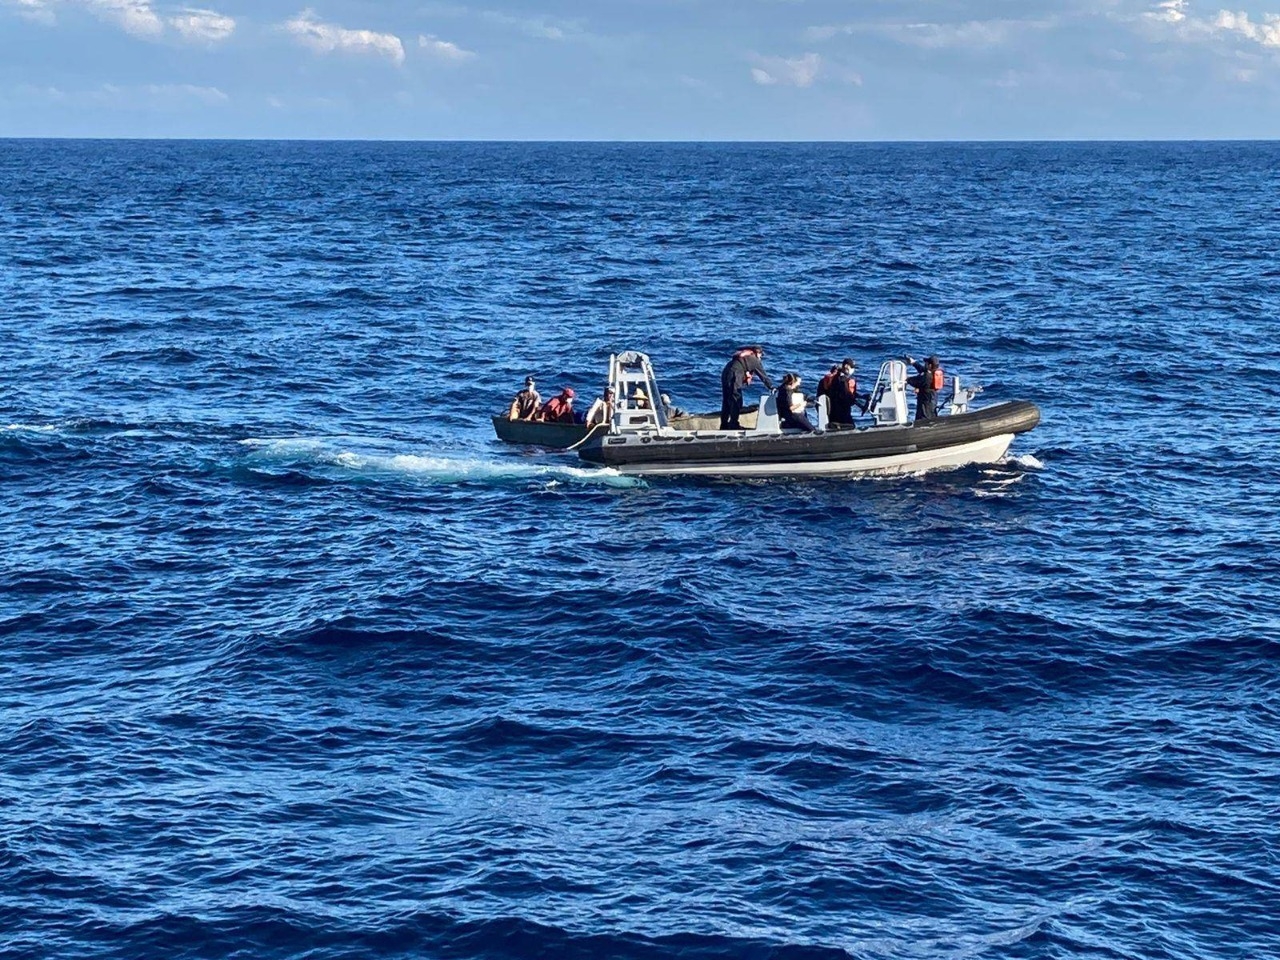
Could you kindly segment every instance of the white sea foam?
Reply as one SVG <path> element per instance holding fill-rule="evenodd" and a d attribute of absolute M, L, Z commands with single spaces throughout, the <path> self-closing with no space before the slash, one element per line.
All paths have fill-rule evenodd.
<path fill-rule="evenodd" d="M 36 425 L 17 423 L 11 423 L 5 427 L 6 430 L 17 432 L 46 433 L 50 433 L 57 432 L 57 426 L 50 424 Z"/>
<path fill-rule="evenodd" d="M 404 454 L 359 453 L 339 448 L 329 440 L 300 438 L 249 438 L 239 442 L 253 450 L 251 456 L 258 459 L 297 461 L 301 460 L 323 466 L 332 466 L 354 475 L 371 476 L 406 476 L 438 483 L 543 481 L 550 487 L 560 483 L 595 484 L 620 488 L 645 486 L 642 480 L 624 475 L 610 468 L 585 468 L 561 464 L 546 464 L 507 460 Z"/>
<path fill-rule="evenodd" d="M 1040 470 L 1044 468 L 1044 463 L 1030 453 L 1005 457 L 1005 462 L 1018 465 L 1023 468 L 1028 469 Z"/>

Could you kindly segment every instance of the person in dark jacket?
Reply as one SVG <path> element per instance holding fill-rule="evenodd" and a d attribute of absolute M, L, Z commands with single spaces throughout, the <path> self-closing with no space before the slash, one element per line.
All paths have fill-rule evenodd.
<path fill-rule="evenodd" d="M 775 397 L 781 428 L 789 427 L 799 429 L 807 433 L 815 432 L 815 428 L 808 418 L 806 410 L 806 399 L 799 389 L 802 380 L 796 373 L 788 373 L 784 377 Z"/>
<path fill-rule="evenodd" d="M 758 375 L 769 390 L 774 390 L 773 385 L 762 365 L 763 349 L 759 344 L 739 349 L 722 370 L 722 402 L 720 430 L 742 429 L 739 420 L 742 408 L 742 392 L 743 386 L 750 383 L 754 375 Z"/>
<path fill-rule="evenodd" d="M 856 405 L 865 414 L 869 399 L 868 395 L 859 393 L 857 389 L 856 365 L 851 358 L 846 358 L 840 366 L 828 393 L 828 420 L 833 424 L 853 425 L 853 410 Z"/>
<path fill-rule="evenodd" d="M 933 423 L 938 419 L 937 408 L 937 396 L 941 389 L 944 378 L 939 359 L 935 354 L 922 363 L 909 356 L 905 357 L 906 362 L 916 369 L 917 373 L 907 379 L 907 385 L 915 389 L 917 397 L 914 423 Z"/>
<path fill-rule="evenodd" d="M 832 387 L 839 373 L 841 368 L 839 364 L 833 364 L 830 368 L 829 372 L 820 379 L 816 387 L 815 396 L 820 397 L 829 395 Z"/>

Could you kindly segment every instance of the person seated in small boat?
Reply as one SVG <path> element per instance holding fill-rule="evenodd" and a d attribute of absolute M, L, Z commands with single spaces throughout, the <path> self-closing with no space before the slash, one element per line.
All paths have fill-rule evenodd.
<path fill-rule="evenodd" d="M 597 397 L 588 410 L 584 422 L 590 426 L 606 423 L 612 420 L 614 408 L 614 393 L 612 388 L 606 388 L 601 396 Z"/>
<path fill-rule="evenodd" d="M 646 392 L 642 387 L 636 387 L 632 394 L 631 399 L 632 405 L 637 409 L 649 409 L 650 405 L 650 401 Z"/>
<path fill-rule="evenodd" d="M 833 424 L 850 425 L 854 424 L 853 411 L 856 406 L 865 414 L 870 395 L 859 393 L 856 374 L 856 363 L 850 358 L 845 358 L 838 367 L 834 380 L 828 390 L 828 421 Z"/>
<path fill-rule="evenodd" d="M 789 427 L 799 429 L 807 433 L 814 432 L 815 428 L 808 418 L 806 411 L 806 397 L 798 390 L 802 380 L 796 373 L 788 373 L 784 377 L 776 393 L 776 402 L 781 428 Z"/>
<path fill-rule="evenodd" d="M 509 408 L 508 419 L 513 421 L 518 420 L 535 420 L 542 407 L 541 398 L 535 388 L 535 379 L 531 376 L 526 376 L 524 383 L 524 388 L 516 394 Z"/>
<path fill-rule="evenodd" d="M 683 418 L 687 416 L 687 412 L 673 404 L 669 395 L 664 393 L 660 397 L 663 407 L 665 417 L 668 423 L 675 419 Z"/>
<path fill-rule="evenodd" d="M 565 387 L 558 396 L 550 398 L 543 406 L 537 418 L 543 421 L 548 422 L 575 423 L 572 405 L 576 394 L 572 388 Z"/>
<path fill-rule="evenodd" d="M 914 423 L 932 423 L 938 419 L 937 408 L 937 395 L 943 388 L 945 377 L 937 355 L 930 355 L 923 364 L 908 356 L 904 357 L 905 361 L 917 370 L 917 374 L 907 378 L 906 384 L 916 391 L 916 410 Z"/>

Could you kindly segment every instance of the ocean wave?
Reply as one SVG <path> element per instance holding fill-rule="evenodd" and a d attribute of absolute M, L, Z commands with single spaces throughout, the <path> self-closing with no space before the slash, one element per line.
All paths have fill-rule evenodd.
<path fill-rule="evenodd" d="M 1280 559 L 1269 539 L 1280 499 L 1272 409 L 1280 398 L 1270 285 L 1277 144 L 430 144 L 0 140 L 0 178 L 14 247 L 0 382 L 0 704 L 0 955 L 341 960 L 346 957 L 649 958 L 1268 957 L 1277 955 L 1275 783 L 1280 783 Z M 597 381 L 612 351 L 649 351 L 682 407 L 715 409 L 727 351 L 759 339 L 771 371 L 823 372 L 832 361 L 936 351 L 990 400 L 1033 399 L 1045 418 L 998 463 L 868 482 L 637 480 L 495 442 L 486 416 L 531 371 L 548 386 Z M 1118 237 L 1114 214 L 1140 204 L 1163 214 L 1129 217 Z"/>

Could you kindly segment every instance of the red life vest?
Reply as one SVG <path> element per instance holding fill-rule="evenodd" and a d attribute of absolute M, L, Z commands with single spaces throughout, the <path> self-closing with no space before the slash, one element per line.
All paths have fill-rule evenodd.
<path fill-rule="evenodd" d="M 944 383 L 944 375 L 942 369 L 939 367 L 933 370 L 932 375 L 932 389 L 935 391 L 939 391 L 943 389 Z"/>
<path fill-rule="evenodd" d="M 567 401 L 558 396 L 547 401 L 542 410 L 544 420 L 551 422 L 573 422 L 572 409 Z"/>

